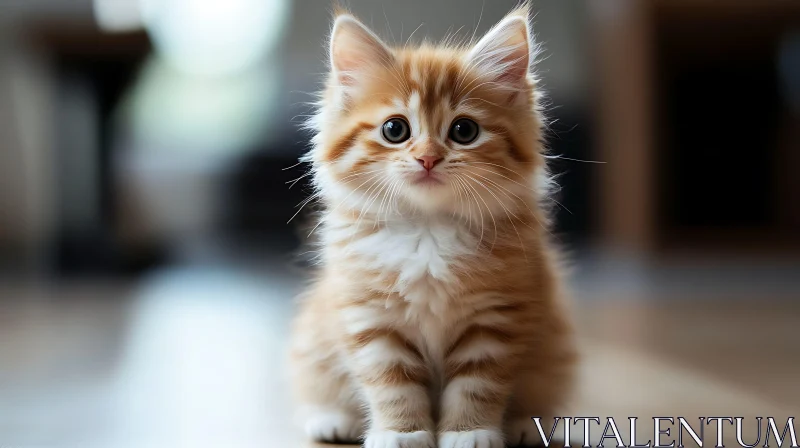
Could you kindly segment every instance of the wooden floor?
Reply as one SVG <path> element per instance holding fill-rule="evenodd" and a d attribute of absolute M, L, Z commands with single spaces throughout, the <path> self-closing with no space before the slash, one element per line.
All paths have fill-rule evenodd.
<path fill-rule="evenodd" d="M 129 447 L 313 447 L 294 426 L 283 363 L 291 297 L 299 286 L 295 278 L 273 272 L 268 275 L 244 275 L 223 270 L 186 269 L 158 274 L 135 284 L 79 285 L 53 287 L 3 287 L 0 305 L 0 446 Z M 582 301 L 579 297 L 574 306 L 583 356 L 578 397 L 565 415 L 609 417 L 627 423 L 627 418 L 725 416 L 786 418 L 800 413 L 800 302 L 771 302 L 766 298 L 732 302 L 694 298 L 676 302 L 653 302 L 644 297 L 619 301 Z M 726 439 L 734 437 L 733 430 L 727 430 Z"/>

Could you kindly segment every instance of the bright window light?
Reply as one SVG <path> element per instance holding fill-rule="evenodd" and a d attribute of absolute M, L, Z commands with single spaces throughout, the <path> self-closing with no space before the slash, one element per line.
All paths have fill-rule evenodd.
<path fill-rule="evenodd" d="M 99 27 L 106 32 L 129 32 L 141 29 L 143 25 L 139 0 L 94 0 L 93 7 L 95 19 Z"/>
<path fill-rule="evenodd" d="M 145 25 L 152 36 L 158 50 L 168 62 L 185 72 L 201 75 L 222 75 L 243 71 L 257 63 L 276 46 L 284 30 L 288 9 L 287 0 L 139 0 Z"/>

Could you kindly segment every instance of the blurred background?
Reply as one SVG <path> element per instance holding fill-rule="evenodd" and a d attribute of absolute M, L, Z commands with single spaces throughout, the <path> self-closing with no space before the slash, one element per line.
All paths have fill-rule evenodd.
<path fill-rule="evenodd" d="M 287 224 L 309 191 L 297 158 L 305 151 L 309 137 L 298 129 L 324 74 L 331 4 L 315 0 L 0 0 L 0 446 L 301 446 L 302 435 L 291 429 L 291 409 L 281 368 L 293 296 L 302 286 L 308 269 L 298 256 L 303 215 Z M 799 410 L 800 229 L 800 1 L 789 0 L 535 0 L 535 33 L 546 49 L 538 67 L 549 97 L 550 141 L 560 185 L 554 232 L 572 259 L 573 306 L 585 355 L 584 376 L 574 415 L 789 415 Z M 516 4 L 516 0 L 349 0 L 346 4 L 390 43 L 483 33 Z"/>

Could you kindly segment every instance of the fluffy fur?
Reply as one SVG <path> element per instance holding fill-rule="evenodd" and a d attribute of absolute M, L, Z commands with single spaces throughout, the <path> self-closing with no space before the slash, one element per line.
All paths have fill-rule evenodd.
<path fill-rule="evenodd" d="M 314 183 L 323 209 L 317 232 L 321 239 L 321 270 L 302 299 L 292 338 L 291 361 L 294 386 L 308 436 L 321 441 L 364 441 L 366 448 L 423 447 L 458 448 L 494 448 L 530 444 L 540 438 L 531 416 L 553 417 L 569 394 L 575 357 L 571 329 L 562 305 L 555 253 L 548 246 L 547 218 L 542 208 L 541 178 L 545 173 L 538 88 L 531 69 L 534 53 L 526 7 L 513 11 L 474 45 L 390 48 L 349 13 L 337 14 L 330 41 L 331 72 L 318 111 L 310 123 L 315 135 L 307 159 L 312 165 Z M 479 124 L 480 131 L 476 141 L 462 146 L 448 137 L 452 122 L 466 116 Z M 391 117 L 403 117 L 410 125 L 410 139 L 398 144 L 389 143 L 381 134 L 382 125 Z M 428 173 L 418 160 L 424 156 L 442 159 Z"/>

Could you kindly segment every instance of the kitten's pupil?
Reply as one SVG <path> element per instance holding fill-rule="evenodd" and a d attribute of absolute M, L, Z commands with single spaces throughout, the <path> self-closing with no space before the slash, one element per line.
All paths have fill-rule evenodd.
<path fill-rule="evenodd" d="M 385 139 L 391 143 L 399 143 L 407 140 L 410 136 L 410 132 L 408 124 L 402 118 L 393 118 L 384 123 L 382 132 Z"/>
<path fill-rule="evenodd" d="M 472 142 L 477 138 L 479 129 L 477 123 L 470 119 L 462 118 L 455 121 L 451 127 L 450 138 L 454 141 L 460 144 L 468 144 Z"/>
<path fill-rule="evenodd" d="M 392 139 L 398 139 L 402 137 L 404 133 L 404 126 L 398 121 L 391 121 L 386 124 L 386 131 L 388 136 Z"/>

